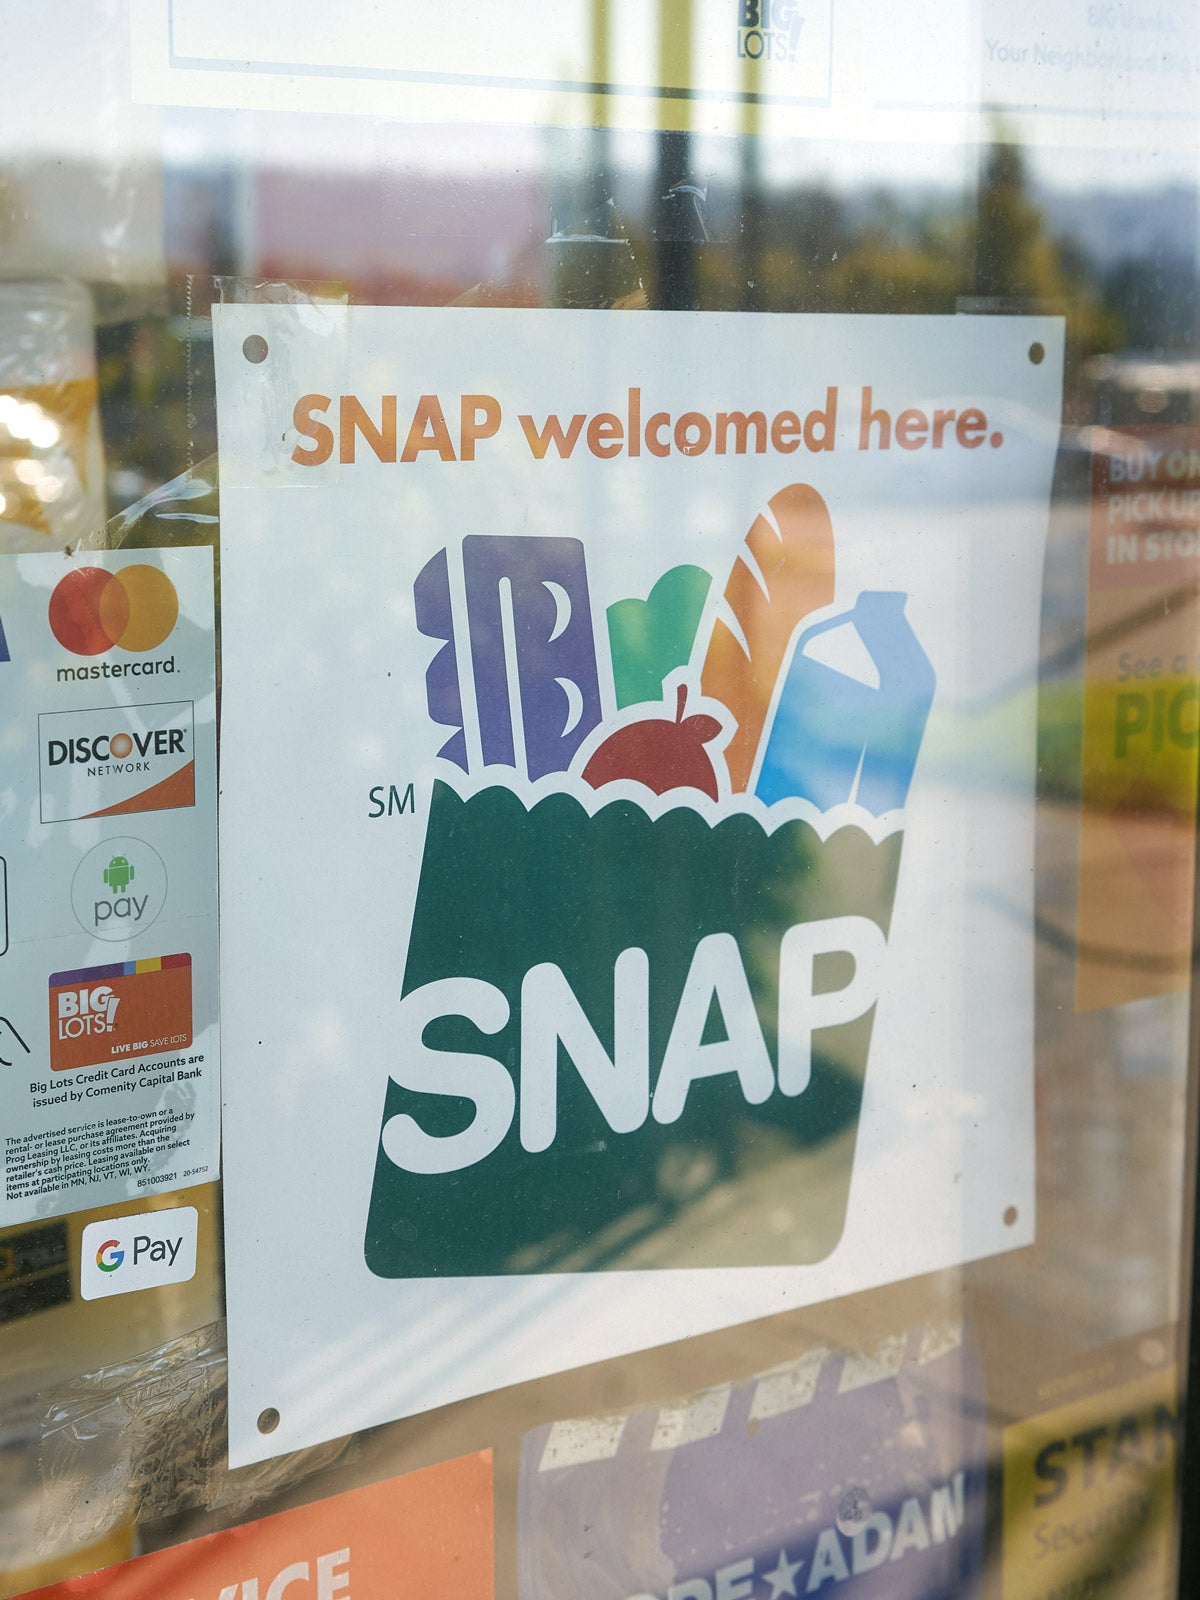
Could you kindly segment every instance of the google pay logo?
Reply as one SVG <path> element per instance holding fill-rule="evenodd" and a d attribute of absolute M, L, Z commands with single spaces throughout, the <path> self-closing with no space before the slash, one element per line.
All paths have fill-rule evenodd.
<path fill-rule="evenodd" d="M 197 1247 L 197 1213 L 194 1207 L 186 1206 L 95 1221 L 84 1229 L 81 1249 L 80 1282 L 82 1298 L 90 1300 L 188 1281 L 195 1275 Z"/>
<path fill-rule="evenodd" d="M 95 1259 L 98 1269 L 104 1272 L 109 1273 L 116 1271 L 121 1265 L 124 1260 L 124 1251 L 120 1248 L 118 1239 L 109 1239 L 104 1242 L 97 1251 Z"/>

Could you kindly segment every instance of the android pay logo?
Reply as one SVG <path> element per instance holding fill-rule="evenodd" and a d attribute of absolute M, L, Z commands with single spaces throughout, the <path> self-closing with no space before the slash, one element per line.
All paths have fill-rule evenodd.
<path fill-rule="evenodd" d="M 185 1206 L 90 1222 L 83 1231 L 80 1262 L 80 1288 L 83 1299 L 90 1300 L 191 1280 L 196 1269 L 198 1214 L 194 1207 Z"/>
<path fill-rule="evenodd" d="M 94 938 L 112 942 L 124 942 L 136 937 L 154 924 L 166 903 L 167 873 L 160 854 L 144 840 L 123 835 L 101 842 L 84 856 L 76 870 L 72 884 L 72 909 L 81 927 Z"/>
<path fill-rule="evenodd" d="M 136 869 L 125 856 L 117 854 L 111 859 L 103 874 L 104 883 L 110 888 L 114 896 L 123 894 L 136 875 Z"/>
<path fill-rule="evenodd" d="M 898 592 L 868 590 L 835 607 L 835 544 L 829 508 L 810 485 L 783 487 L 754 519 L 722 584 L 697 565 L 669 567 L 645 595 L 593 595 L 583 542 L 567 538 L 467 536 L 454 556 L 440 551 L 415 580 L 417 628 L 443 643 L 426 672 L 428 710 L 443 733 L 389 1068 L 364 1252 L 371 1271 L 389 1278 L 813 1262 L 829 1256 L 841 1236 L 902 845 L 903 814 L 937 681 Z M 722 1210 L 721 1182 L 736 1175 L 779 1194 L 778 1226 L 751 1237 Z"/>

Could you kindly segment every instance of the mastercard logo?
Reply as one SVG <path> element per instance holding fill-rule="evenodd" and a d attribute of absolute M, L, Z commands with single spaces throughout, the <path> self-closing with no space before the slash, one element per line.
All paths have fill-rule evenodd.
<path fill-rule="evenodd" d="M 112 573 L 96 566 L 73 569 L 58 582 L 49 601 L 49 624 L 57 641 L 75 655 L 96 656 L 116 647 L 137 654 L 157 648 L 169 637 L 178 617 L 178 595 L 172 582 L 159 568 L 138 563 Z"/>

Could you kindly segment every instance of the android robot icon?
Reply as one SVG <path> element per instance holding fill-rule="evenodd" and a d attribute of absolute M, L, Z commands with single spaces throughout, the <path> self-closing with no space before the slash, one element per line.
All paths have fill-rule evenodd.
<path fill-rule="evenodd" d="M 103 871 L 103 880 L 113 895 L 123 894 L 136 876 L 135 868 L 124 855 L 115 855 Z"/>

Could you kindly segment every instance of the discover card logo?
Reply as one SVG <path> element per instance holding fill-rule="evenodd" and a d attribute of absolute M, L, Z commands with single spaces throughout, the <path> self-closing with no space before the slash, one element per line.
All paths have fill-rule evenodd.
<path fill-rule="evenodd" d="M 754 519 L 722 586 L 699 565 L 665 570 L 645 596 L 592 596 L 584 545 L 574 538 L 468 536 L 427 563 L 414 584 L 416 627 L 439 645 L 426 674 L 429 715 L 443 730 L 394 1041 L 366 1239 L 366 1263 L 379 1276 L 463 1276 L 613 1267 L 815 1262 L 828 1256 L 841 1236 L 902 843 L 903 812 L 937 681 L 898 592 L 865 590 L 835 606 L 835 544 L 829 509 L 813 487 L 789 484 Z M 789 1227 L 749 1243 L 738 1229 L 706 1229 L 677 1260 L 629 1257 L 627 1244 L 734 1172 L 759 1176 L 817 1149 L 821 1178 L 788 1195 Z"/>
<path fill-rule="evenodd" d="M 80 1293 L 86 1301 L 190 1280 L 196 1272 L 198 1213 L 194 1207 L 186 1206 L 91 1222 L 83 1231 L 81 1250 Z"/>
<path fill-rule="evenodd" d="M 191 700 L 39 714 L 40 817 L 44 823 L 191 807 L 195 804 L 194 709 Z"/>

